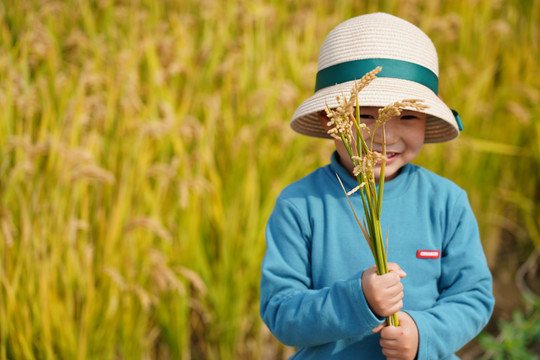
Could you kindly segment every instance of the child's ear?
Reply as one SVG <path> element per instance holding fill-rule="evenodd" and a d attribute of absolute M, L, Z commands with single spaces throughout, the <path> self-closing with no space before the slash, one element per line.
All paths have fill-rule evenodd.
<path fill-rule="evenodd" d="M 319 121 L 324 130 L 328 131 L 329 130 L 332 128 L 332 125 L 328 125 L 329 120 L 327 116 L 326 117 L 326 112 L 323 110 L 317 113 Z"/>

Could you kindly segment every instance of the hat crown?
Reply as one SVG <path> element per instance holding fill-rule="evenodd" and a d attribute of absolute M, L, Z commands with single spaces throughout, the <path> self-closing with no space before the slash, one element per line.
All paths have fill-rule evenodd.
<path fill-rule="evenodd" d="M 407 21 L 386 13 L 375 13 L 360 16 L 350 19 L 336 26 L 326 37 L 321 47 L 318 62 L 318 71 L 334 65 L 360 59 L 375 59 L 379 58 L 401 60 L 417 64 L 427 68 L 439 76 L 437 52 L 430 38 L 418 27 Z"/>

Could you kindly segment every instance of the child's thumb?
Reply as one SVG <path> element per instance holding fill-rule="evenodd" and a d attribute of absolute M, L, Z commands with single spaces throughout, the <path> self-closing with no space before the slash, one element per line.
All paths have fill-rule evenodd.
<path fill-rule="evenodd" d="M 385 322 L 383 323 L 378 325 L 378 326 L 371 330 L 373 333 L 377 333 L 381 331 L 385 326 L 386 328 L 387 323 Z"/>

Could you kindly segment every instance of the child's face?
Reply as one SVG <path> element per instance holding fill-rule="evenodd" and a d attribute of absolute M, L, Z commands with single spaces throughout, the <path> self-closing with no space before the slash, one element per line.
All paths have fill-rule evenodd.
<path fill-rule="evenodd" d="M 410 162 L 417 156 L 421 149 L 424 141 L 426 118 L 426 114 L 414 111 L 403 110 L 400 116 L 391 118 L 385 125 L 386 139 L 386 154 L 388 159 L 386 163 L 385 174 L 385 181 L 389 181 L 396 177 L 403 166 Z M 378 107 L 360 107 L 360 120 L 372 130 L 378 115 Z M 353 165 L 342 142 L 336 139 L 336 147 L 342 164 L 352 174 Z M 375 134 L 373 142 L 373 150 L 382 152 L 382 128 L 379 128 Z M 380 166 L 375 167 L 375 178 L 378 183 L 380 175 Z M 329 128 L 326 124 L 328 121 L 324 115 L 320 117 L 324 127 Z M 365 140 L 369 139 L 369 134 L 364 134 Z"/>

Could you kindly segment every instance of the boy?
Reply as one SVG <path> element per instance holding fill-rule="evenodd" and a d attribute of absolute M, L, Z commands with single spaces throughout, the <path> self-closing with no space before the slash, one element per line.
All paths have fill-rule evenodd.
<path fill-rule="evenodd" d="M 458 359 L 454 353 L 479 333 L 489 320 L 493 307 L 492 282 L 479 237 L 477 224 L 464 191 L 451 182 L 411 163 L 424 144 L 451 140 L 459 135 L 460 121 L 438 96 L 438 61 L 436 51 L 431 41 L 420 29 L 406 21 L 387 14 L 377 13 L 357 17 L 340 24 L 327 35 L 320 52 L 315 94 L 299 106 L 291 122 L 292 129 L 302 134 L 328 138 L 329 125 L 323 109 L 337 106 L 336 96 L 349 93 L 356 79 L 378 66 L 383 67 L 378 77 L 358 94 L 361 121 L 372 127 L 378 115 L 377 108 L 406 99 L 419 99 L 429 107 L 422 111 L 407 109 L 386 123 L 387 160 L 381 222 L 383 229 L 389 229 L 388 254 L 390 273 L 379 276 L 376 272 L 371 252 L 359 229 L 336 175 L 340 177 L 348 191 L 358 185 L 352 174 L 352 164 L 341 143 L 336 140 L 336 149 L 330 163 L 284 189 L 278 198 L 266 229 L 267 249 L 262 266 L 260 315 L 274 335 L 285 344 L 298 347 L 295 359 Z M 397 312 L 400 327 L 385 326 L 384 317 Z M 352 205 L 361 212 L 362 204 L 360 196 L 351 196 Z M 379 129 L 374 138 L 374 149 L 381 149 L 381 137 Z"/>

